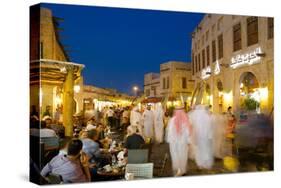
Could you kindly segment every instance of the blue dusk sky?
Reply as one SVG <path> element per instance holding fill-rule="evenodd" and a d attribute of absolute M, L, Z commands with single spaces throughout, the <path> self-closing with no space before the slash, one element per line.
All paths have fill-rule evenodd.
<path fill-rule="evenodd" d="M 99 87 L 110 88 L 114 88 L 122 92 L 132 94 L 132 86 L 137 85 L 143 89 L 144 74 L 151 72 L 159 72 L 160 64 L 171 60 L 189 62 L 191 61 L 191 33 L 204 16 L 204 14 L 194 13 L 163 11 L 132 9 L 71 5 L 49 4 L 40 4 L 44 7 L 51 9 L 54 16 L 64 19 L 61 23 L 59 27 L 63 29 L 60 33 L 61 41 L 66 47 L 71 61 L 85 65 L 83 72 L 84 80 L 84 84 L 94 85 Z"/>

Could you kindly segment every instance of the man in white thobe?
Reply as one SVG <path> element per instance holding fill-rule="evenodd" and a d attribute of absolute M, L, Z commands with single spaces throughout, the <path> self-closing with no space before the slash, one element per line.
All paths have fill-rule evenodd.
<path fill-rule="evenodd" d="M 156 143 L 161 143 L 163 142 L 164 130 L 164 113 L 162 108 L 161 103 L 157 103 L 156 106 L 155 110 L 154 111 L 154 125 L 155 135 L 155 139 Z"/>
<path fill-rule="evenodd" d="M 142 135 L 143 128 L 142 127 L 142 116 L 136 105 L 132 110 L 130 116 L 130 125 L 135 127 L 139 134 Z"/>
<path fill-rule="evenodd" d="M 178 108 L 180 109 L 175 109 L 173 117 L 170 120 L 168 124 L 167 131 L 167 141 L 169 144 L 170 151 L 172 163 L 173 174 L 176 176 L 180 176 L 185 174 L 187 170 L 188 158 L 188 146 L 190 138 L 189 137 L 191 130 L 191 126 L 187 115 L 184 111 L 183 108 Z"/>
<path fill-rule="evenodd" d="M 145 139 L 150 138 L 153 140 L 154 132 L 154 125 L 153 127 L 154 121 L 154 114 L 152 110 L 151 111 L 151 107 L 152 106 L 148 105 L 146 110 L 144 111 L 142 116 L 143 122 L 143 134 Z"/>
<path fill-rule="evenodd" d="M 200 169 L 209 169 L 212 167 L 213 163 L 213 146 L 212 148 L 213 137 L 212 128 L 211 115 L 208 111 L 205 105 L 197 105 L 194 110 L 190 111 L 188 115 L 193 129 L 192 134 L 191 148 L 193 153 L 194 153 L 195 161 L 197 165 Z"/>

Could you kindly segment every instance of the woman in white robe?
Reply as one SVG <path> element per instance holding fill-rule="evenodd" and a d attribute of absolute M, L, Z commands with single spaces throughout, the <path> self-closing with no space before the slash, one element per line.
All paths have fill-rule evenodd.
<path fill-rule="evenodd" d="M 157 143 L 161 143 L 163 142 L 164 130 L 164 113 L 162 108 L 161 103 L 157 103 L 159 104 L 156 104 L 156 107 L 154 113 L 154 124 L 155 136 L 155 140 Z"/>
<path fill-rule="evenodd" d="M 213 163 L 213 151 L 212 142 L 213 136 L 212 129 L 211 116 L 204 105 L 197 105 L 194 110 L 193 110 L 188 113 L 191 124 L 193 129 L 192 134 L 192 141 L 191 143 L 195 159 L 195 161 L 197 165 L 200 169 L 209 169 L 212 167 Z"/>
<path fill-rule="evenodd" d="M 169 144 L 170 151 L 172 162 L 172 166 L 173 172 L 175 176 L 180 176 L 185 174 L 187 170 L 188 160 L 188 151 L 189 137 L 191 130 L 191 126 L 189 122 L 188 117 L 184 111 L 183 109 L 175 109 L 173 117 L 170 120 L 168 124 L 167 131 L 167 141 Z"/>

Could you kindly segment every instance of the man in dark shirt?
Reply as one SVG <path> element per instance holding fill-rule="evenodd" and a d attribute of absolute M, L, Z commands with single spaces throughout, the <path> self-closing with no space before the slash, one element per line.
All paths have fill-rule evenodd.
<path fill-rule="evenodd" d="M 141 149 L 142 145 L 146 144 L 145 143 L 145 142 L 142 136 L 138 134 L 137 135 L 136 128 L 133 126 L 129 126 L 127 129 L 127 135 L 128 135 L 125 141 L 125 148 L 128 149 Z"/>

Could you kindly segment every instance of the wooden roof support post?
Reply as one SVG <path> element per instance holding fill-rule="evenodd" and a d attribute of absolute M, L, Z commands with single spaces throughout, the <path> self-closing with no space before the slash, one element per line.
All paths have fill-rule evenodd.
<path fill-rule="evenodd" d="M 67 73 L 64 85 L 63 98 L 63 124 L 65 128 L 65 136 L 73 137 L 73 109 L 74 105 L 73 101 L 74 97 L 74 88 L 73 90 L 74 84 L 74 67 L 72 66 L 67 66 Z"/>

